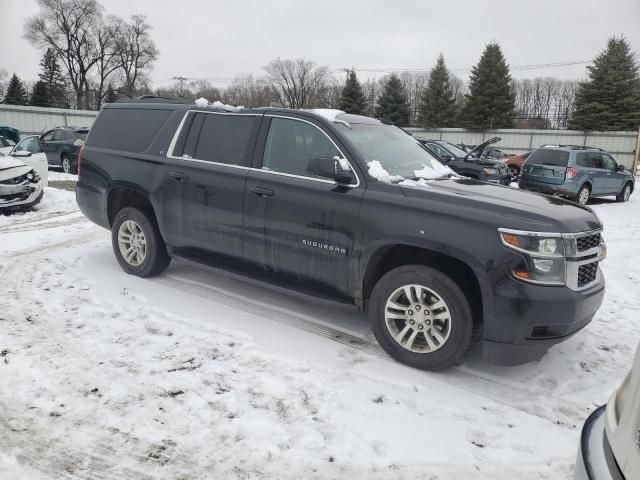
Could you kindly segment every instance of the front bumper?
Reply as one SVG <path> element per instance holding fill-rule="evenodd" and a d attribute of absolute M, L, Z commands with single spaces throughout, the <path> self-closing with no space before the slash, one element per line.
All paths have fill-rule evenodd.
<path fill-rule="evenodd" d="M 483 359 L 491 363 L 508 366 L 521 364 L 540 359 L 550 347 L 567 339 L 589 324 L 603 302 L 605 286 L 604 277 L 600 274 L 600 280 L 590 288 L 580 291 L 574 291 L 566 287 L 542 286 L 522 282 L 510 276 L 505 276 L 494 285 L 494 318 L 484 320 Z"/>
<path fill-rule="evenodd" d="M 41 177 L 36 183 L 20 184 L 8 185 L 0 184 L 0 210 L 5 209 L 11 209 L 17 207 L 24 207 L 37 202 L 43 193 L 45 182 Z"/>
<path fill-rule="evenodd" d="M 585 423 L 582 432 L 579 447 L 575 469 L 575 480 L 625 480 L 616 462 L 608 440 L 605 429 L 605 415 L 606 406 L 601 406 L 591 414 Z"/>

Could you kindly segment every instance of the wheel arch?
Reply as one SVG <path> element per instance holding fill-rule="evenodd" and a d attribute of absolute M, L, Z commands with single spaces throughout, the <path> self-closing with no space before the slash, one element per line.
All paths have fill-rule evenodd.
<path fill-rule="evenodd" d="M 378 246 L 368 257 L 364 267 L 360 283 L 363 302 L 365 309 L 375 285 L 383 275 L 393 269 L 404 265 L 419 264 L 434 268 L 449 276 L 461 289 L 469 299 L 474 321 L 474 326 L 479 328 L 484 323 L 484 319 L 492 317 L 493 313 L 492 293 L 489 287 L 489 279 L 479 265 L 474 265 L 474 262 L 469 255 L 449 249 L 445 252 L 419 245 L 393 242 Z"/>
<path fill-rule="evenodd" d="M 156 214 L 157 210 L 148 192 L 139 186 L 127 183 L 116 183 L 108 190 L 107 197 L 107 217 L 109 226 L 112 226 L 116 215 L 122 208 L 129 207 L 134 207 L 148 212 L 153 215 L 154 220 L 158 223 L 158 218 Z"/>

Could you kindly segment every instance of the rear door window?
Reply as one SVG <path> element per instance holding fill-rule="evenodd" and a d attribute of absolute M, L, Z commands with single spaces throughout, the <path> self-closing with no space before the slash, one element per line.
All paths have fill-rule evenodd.
<path fill-rule="evenodd" d="M 576 154 L 576 164 L 581 167 L 588 168 L 603 168 L 602 156 L 600 153 L 592 152 L 580 152 Z"/>
<path fill-rule="evenodd" d="M 569 156 L 569 152 L 560 150 L 543 149 L 539 149 L 531 153 L 526 163 L 529 164 L 545 165 L 566 167 L 568 164 Z"/>
<path fill-rule="evenodd" d="M 186 139 L 183 156 L 188 156 L 195 159 L 230 165 L 248 165 L 249 161 L 247 157 L 249 144 L 252 137 L 252 132 L 257 124 L 256 117 L 251 115 L 241 115 L 202 113 L 196 115 L 192 123 L 191 128 Z"/>
<path fill-rule="evenodd" d="M 62 140 L 64 132 L 62 129 L 59 129 L 55 130 L 52 140 L 54 141 L 58 141 Z"/>

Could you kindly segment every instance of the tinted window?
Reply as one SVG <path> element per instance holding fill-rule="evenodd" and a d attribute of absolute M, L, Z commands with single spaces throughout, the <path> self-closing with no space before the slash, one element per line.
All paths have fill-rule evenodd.
<path fill-rule="evenodd" d="M 202 113 L 197 115 L 191 127 L 185 146 L 184 154 L 190 155 L 192 158 L 220 163 L 238 165 L 245 165 L 249 162 L 245 160 L 253 128 L 256 122 L 254 116 L 243 115 L 211 114 Z M 191 138 L 197 138 L 195 149 L 191 154 Z"/>
<path fill-rule="evenodd" d="M 142 152 L 146 150 L 160 128 L 171 114 L 171 110 L 151 109 L 105 108 L 100 114 L 93 125 L 89 143 L 91 146 L 108 148 L 133 152 Z"/>
<path fill-rule="evenodd" d="M 62 129 L 58 129 L 54 132 L 52 140 L 54 141 L 58 141 L 62 140 L 64 132 Z"/>
<path fill-rule="evenodd" d="M 428 145 L 431 150 L 441 159 L 446 155 L 450 155 L 448 151 L 447 151 L 442 147 L 437 144 L 433 143 L 429 143 Z"/>
<path fill-rule="evenodd" d="M 556 166 L 567 166 L 569 158 L 569 152 L 565 151 L 546 149 L 537 149 L 527 158 L 527 164 L 551 165 Z"/>
<path fill-rule="evenodd" d="M 601 154 L 593 152 L 580 152 L 576 154 L 576 164 L 581 167 L 590 168 L 602 168 L 602 158 Z"/>
<path fill-rule="evenodd" d="M 270 127 L 266 143 L 262 169 L 309 177 L 319 177 L 315 174 L 308 171 L 308 167 L 312 158 L 330 158 L 340 155 L 338 150 L 324 133 L 319 129 L 307 123 L 295 120 L 278 118 L 273 118 Z"/>

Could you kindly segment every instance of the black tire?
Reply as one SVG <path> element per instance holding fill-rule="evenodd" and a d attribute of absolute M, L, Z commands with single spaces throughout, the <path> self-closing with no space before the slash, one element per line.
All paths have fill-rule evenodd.
<path fill-rule="evenodd" d="M 68 174 L 77 174 L 77 164 L 71 160 L 67 154 L 65 153 L 66 154 L 62 154 L 60 163 L 64 172 Z"/>
<path fill-rule="evenodd" d="M 590 198 L 591 188 L 587 185 L 583 185 L 579 190 L 574 200 L 577 203 L 581 205 L 587 205 L 588 202 Z M 581 198 L 583 198 L 584 193 L 583 193 L 586 189 L 586 201 L 582 202 L 581 203 Z"/>
<path fill-rule="evenodd" d="M 112 226 L 112 246 L 118 262 L 124 271 L 129 274 L 141 277 L 149 277 L 158 275 L 164 271 L 169 266 L 171 259 L 167 252 L 166 245 L 163 240 L 152 212 L 145 211 L 132 207 L 125 207 L 117 213 Z M 131 220 L 140 227 L 144 235 L 146 246 L 146 253 L 142 262 L 138 265 L 134 265 L 130 263 L 123 257 L 118 240 L 118 234 L 123 223 L 128 220 Z"/>
<path fill-rule="evenodd" d="M 460 288 L 451 278 L 439 271 L 423 265 L 406 265 L 392 270 L 384 275 L 375 286 L 371 296 L 368 313 L 373 333 L 381 347 L 392 357 L 401 363 L 424 370 L 441 370 L 460 363 L 466 351 L 470 348 L 474 331 L 474 325 L 470 306 L 466 297 Z M 450 314 L 450 332 L 448 338 L 436 350 L 429 352 L 414 352 L 402 346 L 396 341 L 387 327 L 385 317 L 385 310 L 388 300 L 400 287 L 415 284 L 431 289 L 445 302 Z"/>
<path fill-rule="evenodd" d="M 631 182 L 627 182 L 623 188 L 619 195 L 616 196 L 616 201 L 619 202 L 624 202 L 628 201 L 630 195 L 633 189 L 632 184 Z M 628 194 L 627 192 L 628 189 Z"/>

